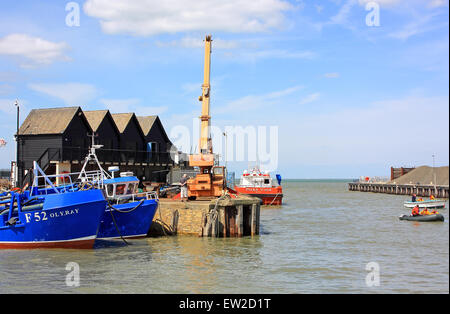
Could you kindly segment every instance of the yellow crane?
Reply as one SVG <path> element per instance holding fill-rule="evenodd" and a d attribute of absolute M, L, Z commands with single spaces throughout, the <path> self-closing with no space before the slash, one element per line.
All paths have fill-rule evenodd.
<path fill-rule="evenodd" d="M 226 186 L 225 171 L 225 167 L 215 166 L 215 157 L 213 153 L 212 142 L 210 132 L 211 121 L 210 110 L 210 92 L 211 90 L 210 81 L 211 55 L 212 39 L 210 34 L 205 39 L 204 77 L 204 81 L 202 85 L 202 94 L 199 98 L 202 103 L 202 113 L 200 117 L 200 127 L 199 154 L 194 154 L 189 156 L 189 165 L 193 167 L 200 167 L 200 173 L 194 178 L 189 179 L 187 183 L 188 187 L 188 195 L 190 198 L 205 197 L 216 197 L 221 196 Z"/>

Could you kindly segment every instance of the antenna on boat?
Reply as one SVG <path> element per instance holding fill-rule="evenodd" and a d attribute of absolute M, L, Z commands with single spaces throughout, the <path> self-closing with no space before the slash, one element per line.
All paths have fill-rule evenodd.
<path fill-rule="evenodd" d="M 86 167 L 92 159 L 93 160 L 94 160 L 98 167 L 101 173 L 101 175 L 107 178 L 111 178 L 111 177 L 101 166 L 96 154 L 96 149 L 100 149 L 104 146 L 102 145 L 96 145 L 95 142 L 95 133 L 91 133 L 93 134 L 88 134 L 89 137 L 91 137 L 91 145 L 89 149 L 88 154 L 85 159 L 83 166 L 78 177 L 78 179 L 80 179 L 87 178 Z M 101 179 L 103 178 L 99 178 L 97 179 Z"/>

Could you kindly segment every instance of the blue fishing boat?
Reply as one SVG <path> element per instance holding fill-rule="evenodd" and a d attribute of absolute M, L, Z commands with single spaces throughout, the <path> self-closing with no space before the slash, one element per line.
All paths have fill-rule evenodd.
<path fill-rule="evenodd" d="M 0 198 L 0 249 L 8 249 L 61 248 L 86 249 L 93 247 L 99 229 L 100 219 L 106 205 L 106 201 L 101 190 L 94 189 L 87 191 L 78 191 L 71 193 L 62 193 L 58 191 L 45 196 L 32 196 L 28 193 L 4 193 Z"/>
<path fill-rule="evenodd" d="M 101 145 L 96 145 L 92 144 L 75 184 L 67 184 L 60 188 L 70 191 L 74 186 L 78 189 L 87 189 L 97 186 L 104 190 L 107 202 L 102 215 L 97 239 L 128 238 L 134 238 L 146 236 L 149 230 L 158 206 L 158 198 L 156 192 L 138 192 L 139 179 L 128 172 L 122 173 L 120 177 L 114 177 L 114 173 L 119 170 L 117 167 L 110 167 L 111 174 L 104 170 L 101 166 L 96 155 L 95 150 L 102 147 Z M 97 170 L 92 171 L 86 171 L 87 166 L 91 163 L 96 164 Z"/>
<path fill-rule="evenodd" d="M 103 181 L 108 202 L 107 208 L 102 216 L 100 228 L 97 239 L 107 239 L 120 237 L 125 238 L 145 237 L 149 230 L 158 206 L 158 199 L 156 193 L 150 192 L 138 193 L 137 189 L 139 180 L 136 176 L 124 176 L 122 177 L 107 179 Z"/>
<path fill-rule="evenodd" d="M 33 198 L 38 199 L 44 204 L 47 199 L 52 200 L 57 194 L 61 198 L 65 197 L 69 200 L 78 200 L 82 204 L 91 202 L 90 196 L 77 198 L 82 195 L 86 192 L 91 191 L 102 198 L 102 202 L 97 204 L 100 212 L 97 239 L 127 238 L 144 237 L 149 230 L 158 206 L 158 198 L 155 192 L 138 192 L 139 179 L 129 173 L 122 173 L 121 177 L 115 178 L 114 173 L 117 169 L 110 174 L 102 168 L 95 153 L 96 149 L 102 146 L 93 144 L 83 165 L 82 170 L 78 173 L 68 173 L 53 175 L 46 175 L 35 162 L 34 164 L 33 177 L 33 185 L 22 194 L 23 201 L 27 202 Z M 86 171 L 87 166 L 93 162 L 97 166 L 98 170 Z M 38 206 L 33 203 L 26 204 L 30 206 Z M 56 184 L 59 180 L 60 184 Z"/>

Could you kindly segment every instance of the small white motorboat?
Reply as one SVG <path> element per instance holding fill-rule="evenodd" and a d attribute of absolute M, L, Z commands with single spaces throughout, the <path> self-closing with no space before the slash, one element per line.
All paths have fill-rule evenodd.
<path fill-rule="evenodd" d="M 420 208 L 445 208 L 446 201 L 444 200 L 425 200 L 421 201 L 417 201 L 415 202 L 409 201 L 405 201 L 404 203 L 404 207 L 410 208 L 414 208 L 417 204 Z"/>

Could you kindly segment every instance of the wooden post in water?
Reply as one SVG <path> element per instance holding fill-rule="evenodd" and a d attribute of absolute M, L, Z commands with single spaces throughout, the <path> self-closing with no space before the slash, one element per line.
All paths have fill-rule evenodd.
<path fill-rule="evenodd" d="M 257 206 L 259 205 L 255 204 L 252 204 L 251 209 L 251 236 L 257 235 L 257 231 L 256 233 L 257 227 Z"/>
<path fill-rule="evenodd" d="M 243 205 L 237 205 L 237 215 L 236 219 L 237 231 L 238 237 L 242 237 L 243 235 Z"/>
<path fill-rule="evenodd" d="M 251 235 L 259 235 L 259 231 L 260 227 L 259 222 L 260 224 L 260 204 L 253 204 L 252 207 L 251 220 L 252 218 L 251 229 Z"/>

